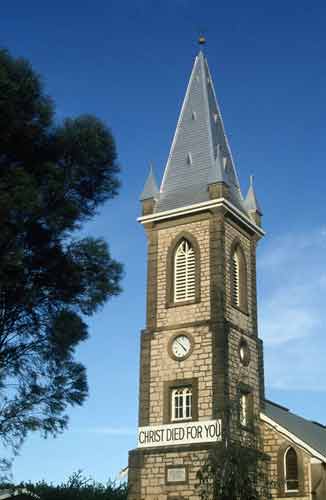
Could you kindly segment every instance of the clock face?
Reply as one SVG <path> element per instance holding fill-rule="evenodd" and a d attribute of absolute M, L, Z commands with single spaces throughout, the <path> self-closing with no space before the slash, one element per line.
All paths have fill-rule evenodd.
<path fill-rule="evenodd" d="M 185 335 L 180 335 L 176 337 L 175 337 L 172 343 L 172 353 L 176 358 L 181 359 L 188 355 L 190 353 L 191 345 L 190 339 Z"/>

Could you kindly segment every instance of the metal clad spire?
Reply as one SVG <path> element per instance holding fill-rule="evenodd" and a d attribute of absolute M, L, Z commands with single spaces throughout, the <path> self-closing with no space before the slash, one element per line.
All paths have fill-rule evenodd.
<path fill-rule="evenodd" d="M 256 196 L 254 185 L 254 177 L 250 175 L 250 183 L 247 195 L 245 201 L 245 207 L 248 212 L 257 212 L 261 215 L 263 214 Z"/>
<path fill-rule="evenodd" d="M 201 49 L 195 60 L 182 106 L 160 188 L 159 199 L 154 211 L 158 212 L 187 206 L 209 200 L 208 186 L 213 179 L 221 179 L 230 186 L 230 201 L 239 209 L 245 212 L 245 208 L 238 177 L 225 131 L 220 109 L 217 101 L 212 80 L 207 61 Z M 217 150 L 219 150 L 219 157 L 217 160 Z M 148 189 L 143 191 L 148 195 Z M 204 37 L 200 44 L 204 43 Z"/>
<path fill-rule="evenodd" d="M 142 192 L 140 197 L 140 201 L 144 201 L 144 200 L 153 198 L 156 199 L 158 198 L 159 190 L 156 181 L 152 164 L 150 164 L 150 168 L 148 176 Z"/>

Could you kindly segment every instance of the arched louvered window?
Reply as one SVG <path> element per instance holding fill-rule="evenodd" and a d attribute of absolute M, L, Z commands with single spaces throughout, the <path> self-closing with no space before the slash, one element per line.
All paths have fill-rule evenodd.
<path fill-rule="evenodd" d="M 174 302 L 186 301 L 195 299 L 196 291 L 196 256 L 193 247 L 187 239 L 183 239 L 177 247 L 174 256 Z"/>
<path fill-rule="evenodd" d="M 284 457 L 284 467 L 285 489 L 286 492 L 297 492 L 299 489 L 298 465 L 298 459 L 296 451 L 293 447 L 289 447 L 286 451 Z"/>
<path fill-rule="evenodd" d="M 236 306 L 240 306 L 240 266 L 239 255 L 237 250 L 233 251 L 232 260 L 232 301 Z"/>
<path fill-rule="evenodd" d="M 231 259 L 231 300 L 233 305 L 240 308 L 244 311 L 247 311 L 247 285 L 246 264 L 245 257 L 242 250 L 241 246 L 237 244 L 232 248 Z"/>

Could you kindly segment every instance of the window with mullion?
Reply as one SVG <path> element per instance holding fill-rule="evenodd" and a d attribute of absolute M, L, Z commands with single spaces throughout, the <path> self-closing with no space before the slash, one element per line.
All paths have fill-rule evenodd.
<path fill-rule="evenodd" d="M 171 396 L 172 400 L 171 410 L 171 420 L 174 421 L 192 419 L 192 387 L 180 387 L 172 390 Z"/>

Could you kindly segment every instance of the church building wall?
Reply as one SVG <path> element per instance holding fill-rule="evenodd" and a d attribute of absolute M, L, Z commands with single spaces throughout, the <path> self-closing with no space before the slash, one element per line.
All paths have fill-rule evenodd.
<path fill-rule="evenodd" d="M 132 487 L 128 497 L 129 500 L 141 500 L 145 499 L 158 500 L 200 500 L 198 493 L 198 484 L 197 473 L 200 469 L 207 458 L 207 451 L 203 450 L 193 451 L 185 451 L 181 448 L 177 448 L 170 452 L 158 451 L 153 450 L 149 453 L 143 452 L 141 454 L 135 450 L 135 454 L 130 456 L 130 465 L 135 477 L 130 483 Z M 177 483 L 169 484 L 168 479 L 168 470 L 171 468 L 177 468 L 181 466 L 186 468 L 186 483 L 175 484 Z"/>
<path fill-rule="evenodd" d="M 311 500 L 310 469 L 311 456 L 307 452 L 296 446 L 282 435 L 265 422 L 262 425 L 264 452 L 270 457 L 269 466 L 270 479 L 273 485 L 272 491 L 273 499 L 278 500 L 282 500 L 288 498 L 294 498 L 297 500 Z M 292 446 L 297 453 L 298 461 L 299 487 L 299 491 L 294 493 L 288 493 L 285 491 L 284 470 L 284 455 L 288 447 Z"/>
<path fill-rule="evenodd" d="M 256 306 L 255 295 L 253 298 L 253 287 L 255 286 L 253 283 L 251 269 L 252 265 L 251 244 L 250 236 L 239 230 L 239 225 L 235 226 L 229 222 L 225 222 L 225 258 L 226 280 L 225 286 L 226 296 L 226 319 L 251 334 L 255 333 L 255 326 L 253 322 L 252 311 Z M 247 299 L 247 306 L 246 310 L 241 310 L 240 308 L 236 308 L 231 302 L 232 293 L 231 288 L 231 264 L 232 250 L 236 242 L 240 245 L 245 257 L 247 280 L 247 287 L 246 291 Z"/>
<path fill-rule="evenodd" d="M 207 215 L 194 222 L 187 220 L 176 222 L 163 223 L 157 227 L 158 237 L 157 285 L 157 327 L 165 327 L 182 323 L 206 320 L 210 320 L 210 296 L 209 292 L 210 288 L 209 233 L 209 220 Z M 173 252 L 175 244 L 184 236 L 188 235 L 196 240 L 200 256 L 200 282 L 196 286 L 200 286 L 199 295 L 194 304 L 183 305 L 174 303 L 169 297 L 172 277 L 170 274 L 171 264 L 170 259 L 173 259 Z"/>

